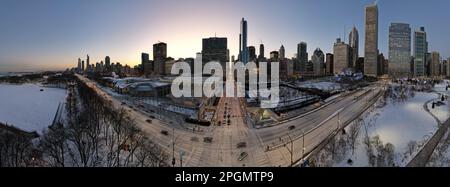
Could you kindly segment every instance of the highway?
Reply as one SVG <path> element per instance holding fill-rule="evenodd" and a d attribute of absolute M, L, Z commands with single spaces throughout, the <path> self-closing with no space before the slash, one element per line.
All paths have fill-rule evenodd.
<path fill-rule="evenodd" d="M 218 105 L 215 117 L 215 121 L 223 123 L 219 126 L 214 124 L 202 133 L 195 133 L 181 129 L 173 129 L 171 125 L 157 119 L 152 119 L 151 123 L 147 122 L 148 115 L 132 108 L 122 105 L 120 101 L 109 95 L 101 89 L 97 87 L 95 83 L 81 75 L 77 75 L 78 79 L 97 91 L 106 100 L 111 102 L 111 107 L 118 109 L 122 108 L 126 110 L 128 115 L 146 135 L 163 149 L 169 157 L 168 163 L 171 163 L 173 154 L 176 159 L 175 167 L 180 165 L 180 152 L 184 152 L 183 161 L 183 166 L 191 166 L 195 167 L 202 166 L 210 167 L 215 166 L 223 167 L 260 166 L 291 166 L 291 155 L 289 151 L 291 139 L 293 143 L 293 162 L 300 159 L 307 153 L 311 151 L 324 140 L 336 129 L 347 121 L 358 116 L 382 89 L 374 85 L 367 90 L 360 90 L 337 98 L 327 105 L 319 109 L 272 127 L 256 129 L 244 123 L 243 103 L 242 98 L 232 97 L 222 97 Z M 212 142 L 204 142 L 204 137 L 212 137 Z M 247 155 L 240 161 L 240 156 L 244 151 Z M 170 135 L 162 135 L 161 130 L 166 130 Z M 237 147 L 240 142 L 245 142 L 245 146 Z M 175 152 L 173 152 L 172 144 L 175 140 Z M 288 130 L 291 125 L 294 129 Z M 227 120 L 230 120 L 229 126 Z"/>

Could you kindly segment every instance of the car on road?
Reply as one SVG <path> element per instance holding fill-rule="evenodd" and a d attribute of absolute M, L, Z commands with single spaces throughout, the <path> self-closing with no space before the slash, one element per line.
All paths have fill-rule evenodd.
<path fill-rule="evenodd" d="M 213 138 L 211 137 L 204 137 L 203 140 L 205 143 L 211 143 Z"/>
<path fill-rule="evenodd" d="M 242 148 L 246 147 L 246 142 L 240 142 L 237 144 L 237 148 Z"/>
<path fill-rule="evenodd" d="M 241 161 L 242 161 L 248 157 L 248 153 L 244 152 L 240 152 L 242 153 L 240 154 L 238 160 Z"/>
<path fill-rule="evenodd" d="M 295 126 L 293 125 L 291 126 L 289 126 L 288 129 L 290 130 L 294 130 L 295 128 Z"/>

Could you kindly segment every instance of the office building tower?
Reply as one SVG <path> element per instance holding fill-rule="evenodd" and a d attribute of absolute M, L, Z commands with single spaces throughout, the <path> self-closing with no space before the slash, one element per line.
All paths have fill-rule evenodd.
<path fill-rule="evenodd" d="M 333 70 L 333 74 L 339 74 L 345 71 L 349 68 L 350 68 L 351 60 L 350 55 L 351 51 L 350 50 L 350 46 L 344 42 L 343 43 L 339 37 L 336 41 L 336 42 L 333 47 L 334 55 Z"/>
<path fill-rule="evenodd" d="M 262 59 L 264 59 L 264 44 L 260 44 L 259 50 L 259 54 L 258 58 L 261 62 Z"/>
<path fill-rule="evenodd" d="M 312 57 L 311 58 L 312 64 L 313 62 L 313 67 L 314 75 L 319 76 L 325 75 L 324 74 L 324 55 L 323 51 L 319 48 L 317 48 L 313 53 Z"/>
<path fill-rule="evenodd" d="M 370 5 L 365 8 L 365 52 L 364 59 L 365 57 L 364 68 L 364 74 L 370 76 L 377 76 L 380 74 L 378 62 L 378 8 L 376 4 Z"/>
<path fill-rule="evenodd" d="M 202 58 L 203 64 L 213 61 L 216 61 L 222 63 L 226 63 L 228 60 L 227 38 L 223 37 L 223 38 L 216 37 L 213 37 L 209 38 L 204 38 L 202 42 Z"/>
<path fill-rule="evenodd" d="M 428 48 L 427 35 L 424 27 L 421 27 L 420 30 L 415 31 L 414 34 L 414 75 L 417 76 L 425 76 L 427 73 L 427 60 L 426 55 L 428 52 Z"/>
<path fill-rule="evenodd" d="M 157 75 L 164 75 L 165 73 L 165 62 L 167 59 L 167 44 L 162 42 L 160 42 L 153 45 L 153 72 Z"/>
<path fill-rule="evenodd" d="M 297 62 L 294 66 L 295 71 L 296 73 L 305 72 L 306 70 L 306 65 L 308 61 L 307 44 L 308 43 L 302 42 L 297 45 Z"/>
<path fill-rule="evenodd" d="M 334 55 L 330 53 L 327 53 L 326 56 L 326 75 L 332 75 L 333 73 L 333 67 Z"/>
<path fill-rule="evenodd" d="M 279 50 L 279 58 L 281 59 L 285 59 L 285 49 L 283 45 L 282 45 Z"/>
<path fill-rule="evenodd" d="M 356 67 L 356 63 L 359 57 L 359 34 L 357 29 L 355 28 L 357 27 L 353 27 L 353 28 L 349 35 L 349 45 L 351 48 L 351 55 L 352 65 L 351 63 L 352 68 L 354 68 Z"/>
<path fill-rule="evenodd" d="M 248 47 L 249 57 L 249 61 L 252 62 L 256 62 L 256 50 L 254 46 L 250 46 Z"/>
<path fill-rule="evenodd" d="M 435 51 L 431 53 L 431 57 L 430 72 L 430 76 L 439 76 L 440 74 L 440 56 L 439 52 L 435 52 Z"/>
<path fill-rule="evenodd" d="M 396 76 L 406 76 L 410 74 L 410 67 L 411 45 L 411 29 L 409 24 L 403 23 L 391 23 L 389 30 L 389 74 Z"/>
<path fill-rule="evenodd" d="M 247 64 L 249 60 L 249 56 L 247 44 L 247 22 L 243 17 L 240 24 L 241 33 L 240 31 L 240 37 L 239 42 L 240 40 L 239 51 L 240 53 L 239 57 L 240 61 L 241 61 L 245 64 Z"/>

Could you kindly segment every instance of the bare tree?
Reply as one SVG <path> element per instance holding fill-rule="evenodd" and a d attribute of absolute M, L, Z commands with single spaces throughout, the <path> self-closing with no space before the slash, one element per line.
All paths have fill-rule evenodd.
<path fill-rule="evenodd" d="M 66 156 L 68 153 L 67 134 L 62 124 L 58 124 L 53 126 L 47 131 L 44 131 L 43 135 L 40 141 L 39 147 L 43 153 L 44 157 L 44 160 L 49 160 L 47 161 L 51 166 L 58 167 L 64 167 L 66 162 Z"/>
<path fill-rule="evenodd" d="M 407 145 L 407 150 L 409 154 L 410 155 L 412 155 L 413 154 L 415 149 L 417 145 L 417 142 L 415 141 L 409 141 Z"/>

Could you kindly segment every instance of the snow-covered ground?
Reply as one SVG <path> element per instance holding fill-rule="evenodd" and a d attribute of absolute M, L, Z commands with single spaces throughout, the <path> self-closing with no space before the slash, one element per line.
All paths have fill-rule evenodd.
<path fill-rule="evenodd" d="M 438 167 L 450 167 L 450 130 L 448 130 L 441 140 L 441 141 L 437 146 L 434 151 L 431 157 L 427 166 Z M 439 119 L 442 123 L 443 122 L 450 117 L 450 109 L 449 104 L 450 106 L 450 101 L 444 101 L 445 105 L 440 106 L 436 106 L 435 109 L 430 109 Z M 434 90 L 438 92 L 439 93 L 446 95 L 450 95 L 450 89 L 448 90 L 445 89 L 446 85 L 450 82 L 446 79 L 445 82 L 435 86 Z"/>
<path fill-rule="evenodd" d="M 0 84 L 0 122 L 11 124 L 23 130 L 41 132 L 51 124 L 53 120 L 59 104 L 60 103 L 64 102 L 66 95 L 66 90 L 57 88 L 48 88 L 33 84 L 12 85 L 8 84 Z M 39 90 L 43 89 L 43 91 Z"/>
<path fill-rule="evenodd" d="M 340 142 L 344 150 L 339 152 L 341 155 L 330 158 L 325 159 L 321 158 L 320 165 L 347 167 L 375 166 L 374 162 L 370 163 L 369 155 L 374 156 L 375 160 L 380 159 L 387 160 L 388 156 L 378 153 L 386 151 L 386 145 L 390 144 L 394 146 L 391 162 L 386 161 L 386 166 L 392 166 L 393 163 L 397 166 L 404 166 L 411 158 L 410 152 L 414 155 L 420 148 L 437 130 L 437 122 L 423 107 L 424 103 L 430 100 L 438 98 L 438 94 L 434 93 L 406 91 L 406 98 L 398 99 L 387 97 L 384 104 L 382 99 L 372 108 L 363 115 L 363 120 L 359 122 L 359 127 L 356 139 L 355 149 L 353 154 L 349 143 L 341 143 L 349 141 L 348 135 L 345 136 L 341 135 L 336 138 L 344 139 Z M 351 124 L 346 129 L 347 133 L 351 132 Z M 368 148 L 367 137 L 370 139 L 370 149 Z M 411 150 L 407 145 L 415 145 Z M 326 155 L 323 149 L 321 155 Z"/>
<path fill-rule="evenodd" d="M 315 82 L 313 82 L 309 81 L 311 82 L 306 82 L 298 83 L 297 86 L 307 88 L 315 88 L 326 91 L 329 91 L 342 89 L 342 85 L 341 84 L 327 81 Z"/>

